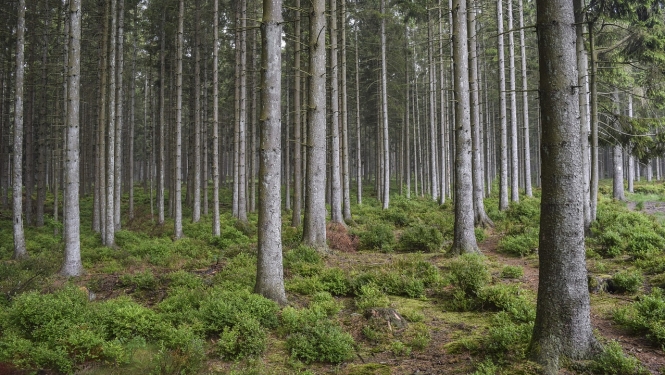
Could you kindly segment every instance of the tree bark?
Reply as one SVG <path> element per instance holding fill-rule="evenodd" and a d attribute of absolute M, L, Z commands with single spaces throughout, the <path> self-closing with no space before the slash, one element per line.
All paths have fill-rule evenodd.
<path fill-rule="evenodd" d="M 594 31 L 594 27 L 593 23 L 589 23 L 588 29 L 589 35 L 590 55 L 591 59 L 590 64 L 591 68 L 590 79 L 591 125 L 591 162 L 590 173 L 591 177 L 590 186 L 590 222 L 596 221 L 598 195 L 599 170 L 598 155 L 598 130 L 597 87 L 596 82 L 597 78 L 597 74 Z"/>
<path fill-rule="evenodd" d="M 200 51 L 200 0 L 195 0 L 195 34 L 194 57 L 195 63 L 194 68 L 194 140 L 193 187 L 191 187 L 193 195 L 192 220 L 195 223 L 199 221 L 201 216 L 201 123 L 201 94 L 200 64 L 201 60 Z"/>
<path fill-rule="evenodd" d="M 356 29 L 354 34 L 355 38 L 355 66 L 356 100 L 356 152 L 356 167 L 357 201 L 358 206 L 362 204 L 362 158 L 361 137 L 360 114 L 360 100 L 359 63 L 358 30 Z"/>
<path fill-rule="evenodd" d="M 525 36 L 524 13 L 523 0 L 518 0 L 520 39 L 521 68 L 522 80 L 522 104 L 523 124 L 524 169 L 525 193 L 527 197 L 532 197 L 533 195 L 531 180 L 531 167 L 530 144 L 529 115 L 528 90 L 526 45 Z"/>
<path fill-rule="evenodd" d="M 542 365 L 546 374 L 557 374 L 561 357 L 580 359 L 588 357 L 596 345 L 590 322 L 590 307 L 585 258 L 582 193 L 582 158 L 579 137 L 579 102 L 577 88 L 578 76 L 576 67 L 575 28 L 572 2 L 565 0 L 537 0 L 537 20 L 540 69 L 540 90 L 542 129 L 542 190 L 539 253 L 540 273 L 538 291 L 536 319 L 530 349 L 532 358 Z"/>
<path fill-rule="evenodd" d="M 163 226 L 165 219 L 165 205 L 164 201 L 165 189 L 165 129 L 166 125 L 165 112 L 165 96 L 166 76 L 165 57 L 166 53 L 165 46 L 165 10 L 162 13 L 160 44 L 160 62 L 159 113 L 159 132 L 158 136 L 159 140 L 157 164 L 157 195 L 158 217 L 158 223 Z"/>
<path fill-rule="evenodd" d="M 510 99 L 511 121 L 510 133 L 511 145 L 511 201 L 515 202 L 519 202 L 519 157 L 518 142 L 517 119 L 516 88 L 515 56 L 513 23 L 513 10 L 512 6 L 513 0 L 508 0 L 508 7 L 507 11 L 508 15 L 509 57 L 510 91 Z"/>
<path fill-rule="evenodd" d="M 121 207 L 122 185 L 122 156 L 123 144 L 122 140 L 124 113 L 123 114 L 124 92 L 123 80 L 124 70 L 124 4 L 125 0 L 118 0 L 118 12 L 117 53 L 116 106 L 115 144 L 114 181 L 114 230 L 117 231 L 121 229 Z"/>
<path fill-rule="evenodd" d="M 213 183 L 213 221 L 212 228 L 213 236 L 220 236 L 221 233 L 219 191 L 220 186 L 219 143 L 219 51 L 219 0 L 214 0 L 213 27 L 213 106 L 213 133 L 212 137 L 213 147 L 212 165 Z"/>
<path fill-rule="evenodd" d="M 454 239 L 450 252 L 454 254 L 475 253 L 479 252 L 476 241 L 474 226 L 472 169 L 472 141 L 470 117 L 470 104 L 468 71 L 469 67 L 468 58 L 467 33 L 467 9 L 465 0 L 454 0 L 452 9 L 453 17 L 453 44 L 455 111 L 456 160 L 455 167 L 455 210 Z"/>
<path fill-rule="evenodd" d="M 309 41 L 310 51 L 310 73 L 308 109 L 307 150 L 308 150 L 307 161 L 305 209 L 303 232 L 303 242 L 321 251 L 327 251 L 326 240 L 325 178 L 326 174 L 326 117 L 326 97 L 325 93 L 326 73 L 326 61 L 325 38 L 326 33 L 325 0 L 312 0 L 311 4 Z"/>
<path fill-rule="evenodd" d="M 628 154 L 628 191 L 633 194 L 634 188 L 635 170 L 634 166 L 635 162 L 632 152 L 629 151 Z M 628 117 L 631 118 L 633 117 L 633 98 L 632 94 L 628 94 Z"/>
<path fill-rule="evenodd" d="M 263 0 L 263 21 L 261 25 L 262 46 L 261 75 L 261 124 L 259 189 L 258 246 L 257 274 L 255 292 L 282 305 L 287 303 L 284 285 L 282 258 L 281 227 L 281 118 L 281 66 L 282 0 Z"/>
<path fill-rule="evenodd" d="M 239 107 L 238 134 L 237 152 L 238 162 L 236 166 L 237 170 L 237 180 L 236 182 L 238 191 L 237 195 L 238 199 L 238 220 L 242 222 L 247 222 L 247 181 L 246 164 L 247 158 L 246 149 L 247 107 L 246 103 L 247 99 L 247 55 L 246 46 L 247 42 L 246 19 L 246 14 L 247 0 L 240 0 L 240 45 L 236 48 L 240 48 Z"/>
<path fill-rule="evenodd" d="M 613 198 L 620 201 L 625 200 L 623 174 L 623 150 L 621 144 L 618 143 L 613 146 L 613 166 L 614 170 L 613 175 Z M 620 130 L 620 125 L 617 118 L 619 114 L 619 93 L 617 88 L 615 88 L 612 97 L 614 107 L 615 121 L 614 127 L 618 130 Z"/>
<path fill-rule="evenodd" d="M 106 198 L 105 227 L 103 244 L 112 248 L 115 244 L 114 240 L 115 230 L 115 210 L 114 205 L 115 201 L 114 197 L 115 189 L 115 158 L 116 92 L 116 50 L 117 0 L 111 0 L 110 11 L 111 20 L 109 32 L 110 33 L 109 44 L 109 68 L 108 72 L 109 78 L 109 87 L 108 94 L 109 98 L 108 107 L 108 117 L 106 151 Z"/>
<path fill-rule="evenodd" d="M 331 171 L 331 222 L 344 224 L 344 220 L 342 214 L 342 192 L 340 160 L 340 133 L 339 129 L 340 123 L 339 100 L 339 87 L 337 37 L 337 0 L 330 0 L 329 17 L 330 59 L 330 100 L 331 106 L 330 110 L 331 114 L 331 151 L 330 155 L 331 159 L 330 165 Z"/>
<path fill-rule="evenodd" d="M 589 96 L 588 89 L 589 85 L 588 64 L 588 58 L 584 38 L 584 12 L 582 0 L 574 0 L 576 32 L 577 61 L 578 73 L 578 85 L 581 88 L 579 98 L 581 127 L 580 128 L 580 137 L 582 150 L 583 164 L 583 184 L 584 192 L 583 196 L 584 218 L 584 226 L 586 232 L 590 227 L 591 223 L 590 192 L 590 177 L 589 140 L 590 125 Z"/>
<path fill-rule="evenodd" d="M 341 24 L 341 115 L 340 113 L 341 125 L 342 157 L 342 198 L 343 218 L 346 223 L 352 220 L 350 197 L 350 164 L 349 160 L 350 156 L 348 129 L 348 106 L 347 83 L 347 65 L 346 30 L 347 26 L 346 13 L 346 0 L 341 0 L 340 24 Z"/>
<path fill-rule="evenodd" d="M 498 34 L 497 39 L 498 61 L 499 92 L 500 126 L 500 166 L 499 197 L 499 209 L 504 210 L 508 208 L 508 155 L 506 109 L 505 64 L 503 30 L 503 14 L 502 1 L 497 1 L 497 16 Z"/>
<path fill-rule="evenodd" d="M 12 171 L 13 199 L 13 228 L 14 250 L 13 255 L 14 259 L 24 258 L 28 256 L 26 249 L 25 237 L 23 225 L 22 207 L 23 191 L 22 175 L 23 133 L 23 122 L 24 118 L 23 111 L 24 77 L 25 69 L 24 65 L 25 37 L 25 0 L 19 0 L 18 9 L 16 56 L 15 91 L 14 112 L 14 135 L 13 146 L 14 150 Z"/>
<path fill-rule="evenodd" d="M 181 192 L 182 186 L 182 99 L 183 95 L 182 90 L 183 63 L 182 60 L 183 56 L 184 38 L 183 32 L 184 26 L 184 0 L 179 0 L 179 6 L 177 36 L 176 69 L 176 100 L 175 143 L 175 175 L 173 176 L 175 184 L 175 188 L 173 193 L 175 198 L 174 205 L 174 237 L 177 239 L 184 237 L 182 226 L 182 196 Z"/>
<path fill-rule="evenodd" d="M 68 78 L 68 101 L 66 131 L 65 185 L 65 193 L 64 204 L 66 208 L 63 215 L 64 227 L 64 239 L 65 245 L 63 265 L 60 273 L 66 276 L 80 276 L 83 272 L 80 249 L 80 223 L 79 200 L 79 97 L 81 50 L 81 0 L 69 0 L 70 36 L 68 58 L 69 65 Z"/>
<path fill-rule="evenodd" d="M 300 43 L 301 37 L 301 31 L 300 0 L 296 0 L 294 59 L 294 114 L 293 118 L 294 140 L 294 183 L 293 206 L 291 225 L 296 228 L 301 225 L 302 203 L 303 199 L 302 194 L 302 161 L 301 152 L 302 148 L 301 125 L 302 121 L 301 98 L 301 47 Z"/>
<path fill-rule="evenodd" d="M 475 225 L 483 227 L 492 227 L 495 225 L 485 212 L 484 203 L 483 174 L 481 148 L 481 125 L 478 76 L 477 53 L 476 15 L 475 0 L 465 0 L 468 8 L 467 14 L 468 20 L 468 68 L 468 73 L 470 96 L 470 123 L 472 131 L 472 153 L 473 175 L 473 196 L 474 218 Z"/>
<path fill-rule="evenodd" d="M 434 62 L 434 51 L 431 18 L 429 9 L 427 13 L 428 53 L 428 62 L 429 90 L 428 94 L 429 102 L 429 119 L 430 137 L 429 141 L 430 151 L 430 174 L 431 196 L 434 201 L 439 200 L 439 189 L 440 183 L 438 173 L 437 131 L 436 110 L 436 66 Z"/>
<path fill-rule="evenodd" d="M 390 156 L 388 119 L 387 70 L 386 41 L 385 20 L 386 16 L 385 9 L 385 0 L 381 0 L 380 12 L 381 14 L 381 30 L 380 34 L 381 40 L 381 111 L 383 135 L 383 164 L 383 194 L 382 207 L 385 211 L 389 206 L 390 196 Z"/>

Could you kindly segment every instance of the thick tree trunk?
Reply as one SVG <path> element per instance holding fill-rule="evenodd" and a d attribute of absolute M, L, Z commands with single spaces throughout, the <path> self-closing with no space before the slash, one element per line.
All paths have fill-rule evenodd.
<path fill-rule="evenodd" d="M 390 196 L 390 156 L 388 119 L 387 68 L 386 46 L 385 13 L 385 0 L 381 0 L 380 11 L 382 15 L 381 20 L 381 30 L 380 34 L 381 40 L 381 111 L 383 135 L 383 194 L 382 207 L 385 211 L 389 206 Z"/>
<path fill-rule="evenodd" d="M 452 254 L 473 253 L 479 252 L 476 241 L 474 226 L 472 165 L 472 139 L 470 117 L 470 106 L 468 68 L 469 70 L 467 38 L 467 9 L 465 0 L 454 0 L 452 9 L 453 15 L 453 45 L 454 68 L 455 118 L 456 152 L 455 175 L 455 213 L 454 236 L 453 244 L 450 251 Z"/>
<path fill-rule="evenodd" d="M 557 374 L 561 357 L 579 359 L 588 357 L 595 345 L 590 319 L 590 307 L 585 256 L 582 196 L 583 192 L 581 147 L 579 142 L 579 102 L 577 90 L 570 89 L 578 80 L 576 65 L 575 41 L 576 37 L 572 2 L 565 0 L 537 0 L 537 18 L 540 71 L 540 89 L 542 129 L 542 189 L 539 253 L 540 272 L 536 319 L 531 344 L 531 357 L 542 365 L 546 374 Z"/>
<path fill-rule="evenodd" d="M 212 228 L 213 236 L 220 236 L 220 205 L 219 198 L 220 178 L 219 168 L 220 170 L 219 155 L 219 65 L 219 0 L 214 0 L 213 29 L 213 108 L 213 128 L 212 132 L 213 152 L 212 160 L 213 188 L 213 221 Z"/>
<path fill-rule="evenodd" d="M 23 122 L 24 118 L 23 111 L 24 77 L 25 70 L 24 63 L 25 39 L 25 0 L 19 0 L 18 9 L 16 56 L 15 91 L 14 112 L 14 131 L 13 148 L 14 150 L 12 172 L 13 198 L 13 228 L 14 250 L 13 257 L 16 259 L 24 258 L 28 256 L 26 249 L 25 237 L 23 225 L 22 199 L 23 199 L 22 167 L 23 139 Z"/>
<path fill-rule="evenodd" d="M 296 0 L 295 38 L 294 49 L 294 114 L 293 118 L 294 140 L 294 183 L 293 206 L 291 225 L 294 227 L 300 226 L 301 222 L 302 200 L 303 202 L 302 191 L 302 161 L 301 152 L 302 148 L 301 125 L 302 121 L 301 98 L 301 44 L 300 46 L 301 33 L 300 0 Z"/>
<path fill-rule="evenodd" d="M 64 212 L 64 239 L 65 245 L 63 265 L 60 273 L 66 276 L 79 276 L 83 271 L 80 249 L 80 224 L 79 201 L 79 97 L 81 50 L 81 0 L 69 0 L 70 38 L 69 44 L 68 95 L 65 171 L 65 191 L 64 204 L 66 208 Z"/>
<path fill-rule="evenodd" d="M 330 165 L 331 171 L 331 222 L 336 223 L 344 223 L 342 212 L 342 193 L 340 159 L 340 133 L 339 128 L 340 124 L 339 99 L 339 87 L 337 37 L 337 0 L 330 0 L 329 17 L 330 57 L 330 100 L 331 106 L 330 110 L 331 114 L 331 151 L 330 155 L 331 159 Z"/>
<path fill-rule="evenodd" d="M 483 227 L 493 227 L 494 225 L 492 221 L 485 212 L 484 203 L 483 174 L 481 148 L 481 125 L 478 76 L 477 53 L 476 15 L 475 0 L 466 0 L 467 8 L 469 45 L 468 52 L 468 75 L 470 95 L 470 122 L 472 133 L 473 193 L 474 221 L 476 225 Z"/>
<path fill-rule="evenodd" d="M 325 39 L 326 31 L 325 0 L 312 0 L 311 4 L 309 41 L 310 51 L 310 73 L 308 109 L 307 165 L 306 182 L 305 213 L 303 231 L 303 242 L 321 251 L 326 251 L 326 222 L 325 193 L 326 159 L 326 117 L 326 97 L 325 93 L 326 73 L 326 60 Z"/>
<path fill-rule="evenodd" d="M 182 226 L 182 196 L 181 192 L 182 186 L 182 96 L 183 64 L 182 60 L 183 56 L 184 38 L 183 32 L 184 26 L 184 0 L 179 0 L 179 6 L 177 36 L 176 69 L 176 110 L 175 133 L 175 174 L 173 177 L 175 183 L 174 196 L 174 237 L 177 239 L 184 237 Z"/>
<path fill-rule="evenodd" d="M 499 209 L 504 210 L 508 208 L 508 156 L 507 133 L 505 81 L 505 67 L 503 29 L 503 14 L 502 1 L 497 1 L 497 16 L 498 34 L 497 39 L 498 61 L 499 92 L 500 126 L 500 158 L 499 205 Z"/>
<path fill-rule="evenodd" d="M 258 254 L 255 292 L 284 306 L 287 302 L 284 285 L 282 258 L 281 225 L 281 143 L 281 69 L 282 0 L 263 0 L 263 21 L 261 25 L 262 47 L 261 74 L 261 120 L 262 124 L 260 152 L 258 238 Z"/>

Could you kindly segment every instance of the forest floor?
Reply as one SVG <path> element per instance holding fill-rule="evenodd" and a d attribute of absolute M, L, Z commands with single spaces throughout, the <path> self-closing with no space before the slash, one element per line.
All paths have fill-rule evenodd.
<path fill-rule="evenodd" d="M 224 317 L 218 300 L 240 298 L 239 310 L 258 302 L 250 300 L 256 266 L 256 216 L 251 214 L 249 227 L 238 225 L 230 215 L 224 215 L 221 240 L 209 237 L 210 219 L 185 226 L 186 239 L 173 242 L 168 226 L 155 225 L 149 217 L 149 208 L 138 205 L 137 219 L 123 224 L 115 249 L 102 247 L 95 233 L 85 228 L 81 242 L 86 275 L 68 281 L 56 275 L 62 246 L 53 223 L 43 229 L 28 228 L 30 261 L 11 261 L 11 220 L 8 211 L 0 212 L 0 291 L 5 298 L 0 298 L 0 375 L 77 373 L 82 374 L 227 374 L 238 375 L 319 374 L 361 375 L 470 374 L 537 374 L 537 366 L 526 358 L 533 321 L 538 283 L 537 231 L 539 214 L 539 199 L 525 199 L 502 214 L 495 209 L 496 199 L 487 199 L 486 206 L 497 227 L 475 231 L 483 257 L 456 259 L 445 254 L 452 232 L 452 205 L 439 206 L 423 197 L 411 200 L 397 197 L 390 210 L 384 211 L 369 197 L 364 205 L 354 207 L 354 222 L 345 227 L 328 226 L 328 242 L 332 252 L 322 256 L 299 245 L 300 229 L 288 227 L 289 217 L 286 213 L 283 235 L 286 285 L 289 307 L 271 311 L 274 322 L 258 329 L 264 336 L 256 353 L 252 347 L 255 331 L 237 331 L 229 346 L 229 333 L 243 325 L 237 322 L 211 328 Z M 665 187 L 651 183 L 643 193 L 629 194 L 627 204 L 602 199 L 598 222 L 587 242 L 587 262 L 591 283 L 591 321 L 599 342 L 614 349 L 593 361 L 565 362 L 560 374 L 665 374 L 665 336 L 665 298 L 658 300 L 657 287 L 665 287 L 665 229 L 660 225 L 665 218 Z M 19 308 L 34 303 L 34 309 L 59 309 L 72 284 L 92 302 L 73 303 L 85 319 L 102 322 L 96 328 L 67 316 L 71 306 L 62 311 L 26 312 Z M 647 328 L 616 318 L 622 310 L 629 320 L 644 322 L 638 303 L 647 299 L 663 311 L 647 313 Z M 311 326 L 306 329 L 289 325 L 287 316 L 296 316 L 296 325 Z M 87 334 L 73 338 L 68 325 Z M 185 342 L 163 337 L 183 335 Z M 263 319 L 257 309 L 250 318 Z M 297 335 L 304 341 L 296 343 L 291 339 Z M 212 312 L 222 318 L 206 316 Z"/>

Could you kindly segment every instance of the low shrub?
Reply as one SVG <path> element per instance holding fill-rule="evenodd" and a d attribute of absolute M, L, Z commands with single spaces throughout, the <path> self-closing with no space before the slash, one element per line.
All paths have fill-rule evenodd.
<path fill-rule="evenodd" d="M 593 374 L 602 375 L 646 375 L 651 373 L 648 370 L 644 368 L 636 358 L 625 354 L 624 353 L 619 343 L 615 341 L 612 341 L 605 345 L 602 352 L 589 364 L 589 369 Z"/>
<path fill-rule="evenodd" d="M 360 240 L 360 248 L 364 250 L 376 250 L 384 252 L 388 252 L 392 251 L 395 243 L 395 238 L 392 227 L 390 225 L 382 223 L 375 223 L 368 226 L 366 230 L 358 233 L 358 236 Z"/>
<path fill-rule="evenodd" d="M 634 302 L 627 306 L 618 308 L 613 311 L 613 318 L 615 322 L 630 329 L 637 334 L 645 335 L 650 340 L 659 345 L 665 345 L 665 297 L 662 289 L 654 287 L 650 294 L 641 296 Z"/>
<path fill-rule="evenodd" d="M 534 228 L 529 228 L 524 230 L 524 232 L 519 234 L 509 235 L 504 236 L 499 242 L 497 246 L 497 251 L 503 253 L 518 256 L 524 256 L 533 253 L 538 247 L 539 243 L 538 234 L 538 230 Z"/>
<path fill-rule="evenodd" d="M 398 247 L 401 251 L 414 252 L 422 251 L 423 252 L 435 252 L 441 249 L 443 242 L 443 236 L 439 230 L 431 226 L 422 224 L 417 224 L 407 228 L 399 239 Z"/>
<path fill-rule="evenodd" d="M 213 288 L 205 300 L 201 302 L 200 313 L 205 325 L 205 328 L 208 333 L 222 333 L 225 327 L 234 327 L 243 316 L 249 315 L 255 318 L 263 327 L 270 328 L 274 328 L 278 325 L 279 321 L 278 317 L 279 307 L 275 302 L 257 294 L 252 293 L 247 290 L 243 289 L 232 291 L 219 288 Z"/>
<path fill-rule="evenodd" d="M 491 281 L 491 277 L 488 266 L 486 265 L 484 256 L 477 254 L 463 254 L 450 263 L 450 276 L 452 283 L 457 289 L 470 296 L 475 297 L 485 285 Z"/>
<path fill-rule="evenodd" d="M 227 360 L 237 360 L 249 357 L 255 357 L 261 355 L 267 349 L 267 332 L 255 318 L 247 314 L 241 314 L 238 318 L 236 324 L 231 327 L 224 327 L 217 344 L 218 351 L 222 357 Z"/>
<path fill-rule="evenodd" d="M 634 293 L 638 291 L 642 285 L 643 279 L 641 273 L 637 271 L 621 271 L 613 275 L 609 283 L 610 290 L 614 292 L 623 293 Z"/>
<path fill-rule="evenodd" d="M 365 310 L 371 308 L 384 307 L 388 307 L 389 303 L 389 299 L 381 289 L 376 284 L 370 283 L 371 284 L 362 285 L 358 294 L 355 300 L 356 307 L 361 310 Z"/>
<path fill-rule="evenodd" d="M 524 271 L 522 267 L 518 266 L 515 266 L 507 265 L 502 268 L 501 272 L 501 276 L 502 278 L 511 279 L 517 279 L 521 278 L 524 274 Z"/>

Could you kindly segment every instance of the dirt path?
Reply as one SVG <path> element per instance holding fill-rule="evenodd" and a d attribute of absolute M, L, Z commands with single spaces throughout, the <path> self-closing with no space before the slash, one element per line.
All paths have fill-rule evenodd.
<path fill-rule="evenodd" d="M 635 356 L 653 374 L 665 374 L 665 352 L 652 344 L 643 337 L 634 336 L 630 332 L 615 324 L 606 308 L 594 306 L 592 295 L 591 314 L 592 327 L 602 338 L 619 342 L 623 348 L 624 352 Z M 485 241 L 480 244 L 481 251 L 491 260 L 503 264 L 523 267 L 524 275 L 521 280 L 523 288 L 537 292 L 538 286 L 538 266 L 537 259 L 530 259 L 507 256 L 496 251 L 499 239 L 498 235 L 493 234 Z M 616 305 L 628 303 L 632 298 L 619 295 L 606 294 L 602 297 L 614 298 Z M 657 202 L 648 203 L 662 203 L 653 209 L 665 212 L 665 203 Z"/>

